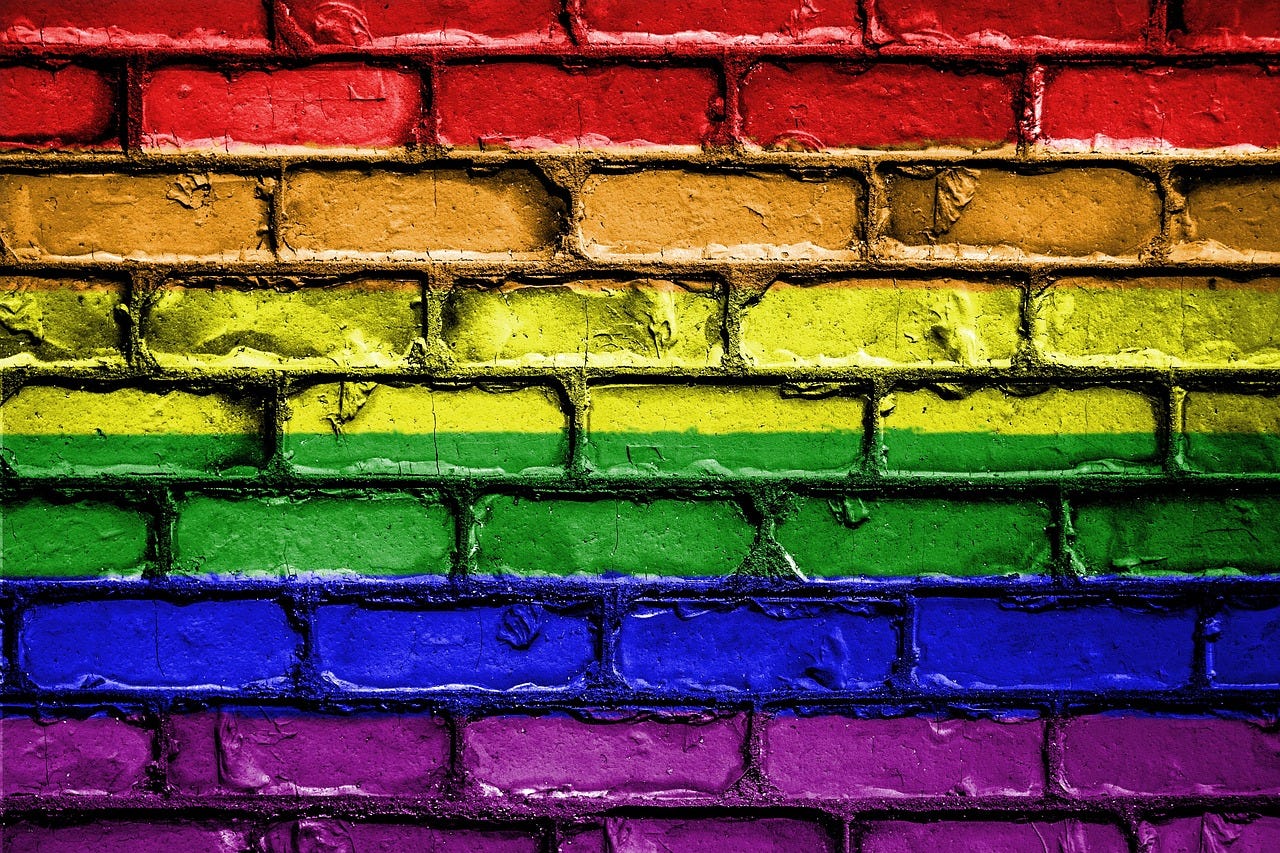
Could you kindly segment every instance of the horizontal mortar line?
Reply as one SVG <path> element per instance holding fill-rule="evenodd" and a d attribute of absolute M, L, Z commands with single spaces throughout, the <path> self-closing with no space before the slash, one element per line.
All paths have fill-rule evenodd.
<path fill-rule="evenodd" d="M 907 814 L 916 817 L 931 814 L 981 819 L 1071 816 L 1120 821 L 1135 810 L 1149 817 L 1188 810 L 1280 813 L 1280 798 L 1272 794 L 1144 795 L 1129 794 L 1110 797 L 986 796 L 928 796 L 825 798 L 789 798 L 782 794 L 747 796 L 731 794 L 677 797 L 635 795 L 614 797 L 572 796 L 481 796 L 462 799 L 446 792 L 425 796 L 212 794 L 198 796 L 175 794 L 11 796 L 2 802 L 9 820 L 46 819 L 49 813 L 91 818 L 161 817 L 171 812 L 197 818 L 240 817 L 280 820 L 306 816 L 318 809 L 327 817 L 346 819 L 404 817 L 438 818 L 453 821 L 485 821 L 485 828 L 513 828 L 532 820 L 556 820 L 597 817 L 668 818 L 676 811 L 694 811 L 705 817 L 751 812 L 753 817 L 814 817 L 873 820 Z"/>
<path fill-rule="evenodd" d="M 446 144 L 378 149 L 343 147 L 279 150 L 255 150 L 246 142 L 243 150 L 233 152 L 218 149 L 101 151 L 0 150 L 0 170 L 40 172 L 110 168 L 142 174 L 208 167 L 277 178 L 281 169 L 328 165 L 440 167 L 559 166 L 575 162 L 607 169 L 662 166 L 677 168 L 764 167 L 804 172 L 834 169 L 857 174 L 873 168 L 918 165 L 944 166 L 975 164 L 985 166 L 1077 165 L 1098 168 L 1114 167 L 1153 171 L 1168 168 L 1280 165 L 1280 148 L 1240 151 L 1233 148 L 1177 149 L 1154 151 L 1099 150 L 1095 151 L 1064 150 L 1041 144 L 1018 147 L 1011 144 L 981 150 L 943 145 L 926 149 L 890 149 L 834 148 L 817 151 L 778 150 L 749 145 L 710 147 L 678 144 L 638 148 L 622 146 L 483 149 Z"/>
<path fill-rule="evenodd" d="M 304 598 L 314 604 L 363 603 L 378 607 L 538 603 L 554 608 L 579 609 L 599 604 L 601 596 L 618 593 L 627 607 L 679 603 L 731 603 L 760 598 L 871 607 L 897 613 L 907 599 L 956 597 L 1034 601 L 1049 598 L 1069 606 L 1123 601 L 1183 604 L 1200 599 L 1280 596 L 1280 562 L 1274 574 L 1129 578 L 1104 574 L 1064 580 L 1047 576 L 953 577 L 938 571 L 929 576 L 899 577 L 853 576 L 829 579 L 771 578 L 732 575 L 683 579 L 667 577 L 596 578 L 474 574 L 462 579 L 438 575 L 380 578 L 318 573 L 292 577 L 203 576 L 179 572 L 156 578 L 0 578 L 0 597 L 15 597 L 26 604 L 148 598 L 183 601 Z"/>

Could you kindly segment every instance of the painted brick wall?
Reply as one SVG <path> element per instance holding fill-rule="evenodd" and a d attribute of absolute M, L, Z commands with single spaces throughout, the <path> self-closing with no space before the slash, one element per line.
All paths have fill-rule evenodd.
<path fill-rule="evenodd" d="M 1280 841 L 1280 8 L 1274 0 L 859 0 L 481 0 L 224 0 L 220 2 L 0 1 L 0 721 L 3 851 L 518 851 L 522 853 L 1040 851 L 1276 851 Z"/>

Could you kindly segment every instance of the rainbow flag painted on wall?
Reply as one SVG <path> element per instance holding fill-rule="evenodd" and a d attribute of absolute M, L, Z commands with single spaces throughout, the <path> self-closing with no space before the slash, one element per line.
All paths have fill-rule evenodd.
<path fill-rule="evenodd" d="M 913 853 L 917 852 L 1226 853 L 1280 850 L 1280 162 L 1280 6 L 1258 0 L 959 0 L 680 0 L 226 0 L 222 3 L 30 0 L 0 4 L 0 844 L 4 851 L 572 853 Z"/>

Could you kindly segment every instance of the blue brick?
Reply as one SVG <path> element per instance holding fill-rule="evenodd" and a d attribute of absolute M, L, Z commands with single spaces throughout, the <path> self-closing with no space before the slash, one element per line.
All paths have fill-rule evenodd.
<path fill-rule="evenodd" d="M 881 686 L 890 675 L 897 646 L 897 630 L 892 616 L 863 608 L 805 602 L 756 602 L 749 605 L 702 603 L 640 607 L 623 618 L 619 642 L 619 664 L 623 678 L 634 687 L 673 692 L 711 692 L 724 690 L 762 692 L 791 690 L 836 691 Z"/>
<path fill-rule="evenodd" d="M 504 691 L 519 687 L 567 688 L 581 683 L 595 660 L 597 643 L 592 626 L 584 615 L 529 605 L 443 609 L 366 608 L 341 605 L 319 607 L 314 627 L 322 669 L 333 682 L 355 688 L 420 690 L 454 686 Z"/>
<path fill-rule="evenodd" d="M 919 601 L 916 629 L 919 680 L 926 686 L 960 688 L 1097 690 L 1102 689 L 1158 689 L 1183 686 L 1191 676 L 1195 619 L 1191 610 L 1134 609 L 1106 604 L 1071 606 L 1041 602 L 1024 606 L 988 599 L 927 598 Z"/>
<path fill-rule="evenodd" d="M 20 634 L 20 662 L 35 683 L 44 688 L 107 689 L 120 686 L 170 688 L 216 687 L 238 689 L 289 678 L 297 659 L 298 638 L 278 604 L 265 601 L 230 601 L 181 604 L 149 600 L 107 600 L 37 606 L 25 615 Z"/>
<path fill-rule="evenodd" d="M 1247 609 L 1239 607 L 1229 607 L 1220 615 L 1218 636 L 1211 646 L 1212 662 L 1212 676 L 1215 683 L 1237 686 L 1277 686 L 1280 682 L 1280 606 L 1264 609 Z"/>

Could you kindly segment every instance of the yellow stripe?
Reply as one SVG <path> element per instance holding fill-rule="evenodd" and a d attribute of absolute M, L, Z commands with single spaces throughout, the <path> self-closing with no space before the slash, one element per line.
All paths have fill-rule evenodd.
<path fill-rule="evenodd" d="M 926 390 L 891 394 L 887 402 L 891 409 L 885 418 L 885 428 L 938 433 L 982 433 L 996 435 L 1024 435 L 1142 433 L 1155 431 L 1155 415 L 1150 401 L 1136 393 L 1109 388 L 1091 388 L 1077 391 L 1054 389 L 1028 397 L 1010 396 L 996 389 L 980 389 L 960 399 L 946 399 Z"/>
<path fill-rule="evenodd" d="M 1190 393 L 1184 408 L 1184 430 L 1190 432 L 1260 435 L 1272 435 L 1280 439 L 1280 397 L 1221 393 Z"/>
<path fill-rule="evenodd" d="M 703 434 L 777 433 L 856 431 L 862 428 L 865 403 L 861 398 L 847 397 L 802 398 L 782 395 L 778 388 L 703 386 L 623 385 L 597 387 L 590 390 L 589 428 L 594 432 L 622 432 L 645 433 L 694 431 Z"/>
<path fill-rule="evenodd" d="M 175 390 L 164 393 L 153 393 L 137 389 L 122 389 L 101 393 L 48 386 L 28 386 L 21 389 L 0 408 L 0 434 L 52 436 L 67 435 L 211 435 L 256 433 L 260 431 L 261 413 L 255 406 L 212 394 L 204 395 Z"/>
<path fill-rule="evenodd" d="M 373 386 L 369 383 L 337 383 L 313 386 L 289 400 L 290 416 L 285 429 L 292 434 L 319 434 L 337 431 L 347 434 L 376 433 L 418 434 L 495 432 L 514 433 L 558 433 L 566 429 L 566 418 L 553 390 L 538 387 L 496 392 L 475 388 L 445 390 L 422 387 Z"/>

